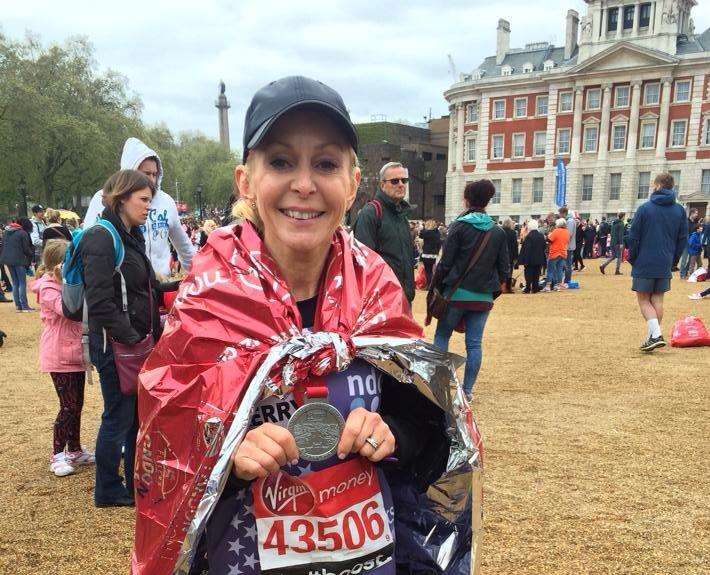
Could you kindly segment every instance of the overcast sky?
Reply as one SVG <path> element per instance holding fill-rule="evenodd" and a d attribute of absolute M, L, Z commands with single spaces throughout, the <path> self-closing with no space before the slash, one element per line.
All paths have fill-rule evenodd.
<path fill-rule="evenodd" d="M 511 22 L 511 47 L 523 47 L 527 42 L 548 41 L 563 46 L 566 10 L 574 7 L 583 17 L 586 4 L 581 0 L 507 0 L 503 2 L 468 0 L 385 2 L 381 0 L 309 0 L 305 2 L 266 0 L 161 0 L 110 2 L 75 0 L 0 0 L 0 24 L 5 34 L 19 40 L 28 30 L 38 35 L 44 43 L 59 42 L 72 35 L 85 35 L 93 44 L 100 69 L 111 68 L 127 76 L 131 89 L 141 96 L 144 106 L 143 119 L 150 123 L 164 122 L 173 131 L 197 130 L 218 139 L 217 112 L 214 106 L 220 79 L 225 81 L 230 105 L 231 148 L 240 149 L 244 113 L 255 90 L 274 79 L 288 75 L 307 75 L 329 84 L 341 93 L 355 121 L 368 121 L 375 115 L 384 115 L 389 120 L 423 121 L 425 115 L 439 116 L 448 112 L 442 93 L 453 81 L 446 54 L 452 54 L 457 72 L 470 72 L 487 56 L 495 53 L 497 19 L 504 18 Z M 708 0 L 701 0 L 693 12 L 697 31 L 710 27 Z"/>

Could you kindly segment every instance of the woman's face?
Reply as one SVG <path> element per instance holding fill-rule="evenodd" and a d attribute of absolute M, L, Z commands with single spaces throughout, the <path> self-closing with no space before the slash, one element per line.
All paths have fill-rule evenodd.
<path fill-rule="evenodd" d="M 121 214 L 131 227 L 145 224 L 152 198 L 152 194 L 150 188 L 146 188 L 134 192 L 129 195 L 127 199 L 123 200 L 121 204 Z"/>
<path fill-rule="evenodd" d="M 314 255 L 320 250 L 329 248 L 333 233 L 341 223 L 346 210 L 352 205 L 360 178 L 359 169 L 353 176 L 350 151 L 336 125 L 325 115 L 313 110 L 296 110 L 281 118 L 274 126 L 262 144 L 250 153 L 249 174 L 240 166 L 235 173 L 240 194 L 248 201 L 255 202 L 264 227 L 264 241 L 274 256 L 298 254 L 303 256 Z"/>

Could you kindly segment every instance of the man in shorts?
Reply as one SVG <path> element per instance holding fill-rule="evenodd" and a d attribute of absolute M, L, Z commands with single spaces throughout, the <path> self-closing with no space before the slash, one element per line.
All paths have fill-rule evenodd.
<path fill-rule="evenodd" d="M 657 175 L 654 181 L 654 190 L 648 201 L 641 205 L 634 216 L 629 233 L 629 261 L 632 266 L 632 290 L 636 292 L 641 313 L 647 322 L 648 331 L 646 339 L 640 347 L 642 351 L 649 352 L 666 345 L 660 326 L 663 314 L 663 301 L 664 293 L 670 290 L 671 270 L 678 262 L 687 242 L 687 228 L 684 208 L 676 200 L 673 177 L 666 172 Z"/>

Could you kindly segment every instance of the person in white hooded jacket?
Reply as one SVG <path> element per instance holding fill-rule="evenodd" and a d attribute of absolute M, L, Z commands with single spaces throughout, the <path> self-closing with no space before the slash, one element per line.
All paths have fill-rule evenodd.
<path fill-rule="evenodd" d="M 175 248 L 182 268 L 189 271 L 195 249 L 182 227 L 175 202 L 171 196 L 160 189 L 163 175 L 162 164 L 157 153 L 137 138 L 131 137 L 124 144 L 120 165 L 120 169 L 134 169 L 140 171 L 150 178 L 155 185 L 156 191 L 151 203 L 148 217 L 144 226 L 142 226 L 145 239 L 146 253 L 156 273 L 166 278 L 170 276 L 170 241 Z M 93 197 L 84 219 L 84 228 L 94 224 L 103 211 L 103 190 L 98 190 Z"/>

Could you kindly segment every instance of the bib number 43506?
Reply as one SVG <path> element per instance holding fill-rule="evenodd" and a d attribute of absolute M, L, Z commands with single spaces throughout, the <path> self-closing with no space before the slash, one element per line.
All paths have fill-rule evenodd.
<path fill-rule="evenodd" d="M 377 541 L 385 532 L 385 520 L 378 501 L 370 500 L 359 509 L 352 508 L 339 516 L 331 519 L 307 518 L 303 517 L 292 520 L 288 518 L 275 519 L 264 540 L 263 549 L 276 551 L 278 555 L 284 555 L 289 551 L 300 553 L 311 553 L 315 551 L 340 551 L 344 549 L 352 551 L 362 548 L 369 541 Z M 385 540 L 391 539 L 388 533 Z"/>

